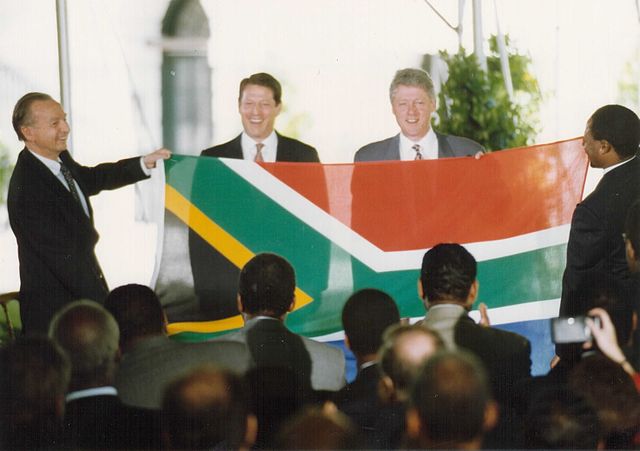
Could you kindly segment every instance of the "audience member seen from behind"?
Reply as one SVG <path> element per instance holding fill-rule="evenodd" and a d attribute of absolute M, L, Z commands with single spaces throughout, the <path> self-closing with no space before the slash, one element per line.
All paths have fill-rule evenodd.
<path fill-rule="evenodd" d="M 380 378 L 380 370 L 378 360 L 378 351 L 382 343 L 383 332 L 390 326 L 400 322 L 400 314 L 394 301 L 388 294 L 376 289 L 363 289 L 351 295 L 345 304 L 342 311 L 342 322 L 345 335 L 345 344 L 354 354 L 357 360 L 358 370 L 355 380 L 342 389 L 335 395 L 333 400 L 339 409 L 350 417 L 360 428 L 365 434 L 372 429 L 379 408 L 378 385 Z"/>
<path fill-rule="evenodd" d="M 71 448 L 106 449 L 154 449 L 160 446 L 160 412 L 130 407 L 122 403 L 113 384 L 119 356 L 119 332 L 117 323 L 113 317 L 105 308 L 93 301 L 75 301 L 67 305 L 57 312 L 51 323 L 49 334 L 67 354 L 71 362 L 71 377 L 69 391 L 66 397 L 65 427 L 68 443 Z"/>
<path fill-rule="evenodd" d="M 426 360 L 444 347 L 443 341 L 437 333 L 419 325 L 397 325 L 389 328 L 384 334 L 382 346 L 379 353 L 380 357 L 380 367 L 382 374 L 379 386 L 379 394 L 382 405 L 376 413 L 373 431 L 365 437 L 373 448 L 388 449 L 394 449 L 401 445 L 404 436 L 405 426 L 405 411 L 411 387 L 420 369 Z"/>
<path fill-rule="evenodd" d="M 251 360 L 247 347 L 240 343 L 221 340 L 199 343 L 180 343 L 167 337 L 167 322 L 160 301 L 151 288 L 136 284 L 128 284 L 112 290 L 105 301 L 105 307 L 114 317 L 120 329 L 120 346 L 123 356 L 116 372 L 115 383 L 119 398 L 128 405 L 152 409 L 160 409 L 165 386 L 172 380 L 190 370 L 205 363 L 209 363 L 241 373 L 246 371 Z"/>
<path fill-rule="evenodd" d="M 463 246 L 453 243 L 437 244 L 424 254 L 418 285 L 418 293 L 428 311 L 422 324 L 439 333 L 448 349 L 463 348 L 475 354 L 482 362 L 488 373 L 494 396 L 502 404 L 507 404 L 511 396 L 511 391 L 515 383 L 530 376 L 531 364 L 531 345 L 526 338 L 515 333 L 476 324 L 468 314 L 477 298 L 480 286 L 477 277 L 477 261 Z"/>
<path fill-rule="evenodd" d="M 565 387 L 559 386 L 553 386 L 537 393 L 527 413 L 524 425 L 524 442 L 529 449 L 602 449 L 603 444 L 601 426 L 596 412 L 586 400 Z"/>
<path fill-rule="evenodd" d="M 345 386 L 345 360 L 342 351 L 337 348 L 293 333 L 286 326 L 284 321 L 288 313 L 294 309 L 296 280 L 294 269 L 286 259 L 272 253 L 263 253 L 255 256 L 244 266 L 240 273 L 237 300 L 239 309 L 244 319 L 244 326 L 239 330 L 224 336 L 224 340 L 247 344 L 256 367 L 285 367 L 296 373 L 305 384 L 310 384 L 314 390 L 324 390 L 335 391 Z"/>
<path fill-rule="evenodd" d="M 165 449 L 188 450 L 215 449 L 250 450 L 255 440 L 257 429 L 256 418 L 249 413 L 246 390 L 240 377 L 229 371 L 211 366 L 203 366 L 174 381 L 167 386 L 162 405 L 163 429 L 163 444 Z"/>
<path fill-rule="evenodd" d="M 619 364 L 600 354 L 595 354 L 584 358 L 571 372 L 569 376 L 569 386 L 572 390 L 586 399 L 598 414 L 606 449 L 631 449 L 635 447 L 634 439 L 640 432 L 640 395 L 637 390 L 632 379 Z"/>
<path fill-rule="evenodd" d="M 312 407 L 304 410 L 283 425 L 276 441 L 275 449 L 290 450 L 344 450 L 363 449 L 364 445 L 355 426 L 347 416 L 337 410 L 329 408 Z"/>
<path fill-rule="evenodd" d="M 354 158 L 354 162 L 365 161 L 396 160 L 414 160 L 469 156 L 473 155 L 480 156 L 484 150 L 482 146 L 476 142 L 466 138 L 438 133 L 431 126 L 431 118 L 436 109 L 436 98 L 433 83 L 428 73 L 421 69 L 407 68 L 397 71 L 390 85 L 389 92 L 392 110 L 400 130 L 399 134 L 381 141 L 368 144 L 357 151 Z"/>
<path fill-rule="evenodd" d="M 0 350 L 0 449 L 19 449 L 30 450 L 67 448 L 63 438 L 63 420 L 65 408 L 64 398 L 67 390 L 70 377 L 70 364 L 67 357 L 57 345 L 47 338 L 29 337 L 10 344 Z"/>
<path fill-rule="evenodd" d="M 443 351 L 430 358 L 419 373 L 412 388 L 407 415 L 407 432 L 410 448 L 433 449 L 481 449 L 484 435 L 496 425 L 498 413 L 497 405 L 493 399 L 486 372 L 481 362 L 472 354 L 465 351 Z"/>

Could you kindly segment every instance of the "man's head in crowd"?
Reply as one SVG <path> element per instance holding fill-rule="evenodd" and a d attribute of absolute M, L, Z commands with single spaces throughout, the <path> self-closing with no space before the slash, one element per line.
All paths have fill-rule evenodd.
<path fill-rule="evenodd" d="M 273 132 L 275 120 L 279 114 L 282 107 L 281 103 L 282 91 L 280 83 L 272 76 L 266 73 L 256 73 L 247 78 L 243 79 L 240 84 L 238 104 L 242 122 L 245 133 L 255 140 L 260 142 L 266 138 Z"/>
<path fill-rule="evenodd" d="M 165 391 L 162 407 L 163 415 L 163 429 L 165 433 L 165 446 L 170 449 L 249 449 L 254 441 L 257 428 L 255 418 L 249 414 L 246 390 L 240 377 L 227 370 L 206 366 L 197 369 L 171 383 Z"/>
<path fill-rule="evenodd" d="M 406 401 L 411 386 L 424 362 L 438 351 L 444 348 L 444 344 L 438 333 L 419 325 L 399 325 L 390 327 L 384 334 L 383 344 L 380 350 L 380 364 L 383 375 L 382 380 L 388 393 L 386 397 L 402 402 Z"/>
<path fill-rule="evenodd" d="M 640 141 L 640 120 L 634 112 L 622 105 L 607 105 L 596 110 L 588 120 L 583 139 L 583 147 L 589 159 L 591 166 L 595 168 L 605 168 L 636 155 L 639 149 Z"/>
<path fill-rule="evenodd" d="M 390 85 L 389 91 L 393 114 L 404 136 L 415 141 L 422 139 L 429 131 L 431 126 L 431 117 L 436 109 L 436 101 L 433 83 L 428 73 L 420 69 L 408 68 L 397 71 Z"/>
<path fill-rule="evenodd" d="M 294 270 L 290 263 L 284 258 L 272 253 L 263 253 L 255 256 L 241 270 L 239 278 L 238 299 L 239 310 L 246 316 L 267 316 L 277 318 L 282 318 L 294 308 L 295 276 Z"/>
<path fill-rule="evenodd" d="M 409 407 L 407 414 L 407 432 L 413 444 L 430 449 L 452 449 L 456 448 L 479 449 L 482 443 L 483 434 L 493 428 L 497 421 L 497 406 L 492 397 L 486 372 L 480 361 L 474 355 L 461 351 L 442 351 L 428 359 L 416 378 L 411 393 Z"/>
<path fill-rule="evenodd" d="M 326 408 L 312 407 L 304 410 L 285 422 L 276 439 L 276 449 L 291 450 L 298 450 L 313 449 L 318 450 L 363 449 L 363 444 L 354 425 L 348 417 L 338 410 Z"/>
<path fill-rule="evenodd" d="M 640 198 L 631 205 L 628 211 L 624 227 L 625 233 L 626 256 L 629 269 L 632 273 L 640 273 Z"/>
<path fill-rule="evenodd" d="M 602 435 L 600 423 L 596 412 L 586 400 L 566 387 L 553 386 L 542 391 L 535 396 L 528 410 L 524 424 L 524 440 L 528 447 L 534 449 L 597 449 Z"/>
<path fill-rule="evenodd" d="M 584 398 L 597 412 L 603 431 L 603 436 L 606 442 L 606 449 L 634 449 L 633 440 L 640 421 L 640 396 L 633 382 L 621 365 L 600 354 L 594 354 L 582 359 L 571 371 L 569 378 L 569 387 Z"/>
<path fill-rule="evenodd" d="M 426 306 L 442 303 L 453 303 L 460 304 L 470 310 L 477 296 L 479 284 L 476 278 L 477 272 L 477 264 L 475 259 L 463 246 L 453 243 L 443 243 L 435 246 L 425 253 L 422 263 L 419 285 L 419 295 L 424 301 Z"/>
<path fill-rule="evenodd" d="M 118 324 L 120 332 L 120 345 L 123 352 L 127 352 L 138 340 L 147 337 L 166 334 L 166 319 L 160 302 L 154 291 L 147 286 L 136 284 L 129 284 L 115 288 L 110 292 L 105 301 L 105 307 L 113 316 Z"/>
<path fill-rule="evenodd" d="M 93 301 L 82 300 L 70 303 L 57 312 L 50 324 L 49 335 L 69 356 L 72 368 L 70 390 L 76 390 L 94 387 L 98 387 L 112 384 L 119 356 L 119 331 L 117 323 L 111 314 L 99 304 Z"/>
<path fill-rule="evenodd" d="M 62 421 L 64 416 L 64 401 L 70 378 L 70 363 L 63 351 L 50 339 L 42 337 L 30 337 L 21 339 L 0 349 L 0 449 L 49 449 L 61 446 Z"/>
<path fill-rule="evenodd" d="M 376 359 L 377 353 L 382 343 L 382 337 L 385 329 L 394 324 L 399 323 L 400 319 L 399 311 L 393 299 L 383 291 L 375 289 L 363 289 L 351 295 L 345 304 L 342 311 L 342 322 L 345 334 L 345 341 L 356 356 L 360 364 Z"/>

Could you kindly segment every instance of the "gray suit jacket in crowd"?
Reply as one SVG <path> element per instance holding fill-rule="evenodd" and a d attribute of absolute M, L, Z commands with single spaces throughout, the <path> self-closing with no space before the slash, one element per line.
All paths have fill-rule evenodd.
<path fill-rule="evenodd" d="M 251 356 L 246 346 L 241 343 L 219 340 L 197 343 L 181 343 L 162 335 L 146 338 L 135 344 L 131 350 L 125 353 L 117 371 L 115 385 L 118 391 L 119 398 L 126 404 L 134 406 L 152 409 L 160 408 L 165 387 L 171 381 L 197 367 L 206 364 L 212 364 L 218 367 L 229 369 L 239 374 L 244 374 L 251 364 Z"/>
<path fill-rule="evenodd" d="M 390 138 L 380 141 L 368 144 L 357 151 L 354 158 L 355 162 L 394 160 L 400 160 L 400 133 Z M 434 130 L 438 141 L 438 158 L 443 158 L 472 156 L 479 152 L 484 152 L 484 148 L 478 143 L 470 139 L 462 137 L 442 134 Z"/>
<path fill-rule="evenodd" d="M 260 317 L 248 320 L 242 329 L 224 336 L 223 339 L 229 341 L 236 341 L 246 344 L 251 351 L 255 365 L 272 366 L 289 366 L 298 371 L 306 373 L 303 360 L 310 359 L 311 372 L 310 379 L 311 387 L 315 390 L 337 391 L 346 384 L 345 369 L 345 358 L 343 352 L 335 347 L 294 333 L 287 329 L 284 323 L 277 319 Z M 301 356 L 297 345 L 301 345 L 308 355 Z"/>

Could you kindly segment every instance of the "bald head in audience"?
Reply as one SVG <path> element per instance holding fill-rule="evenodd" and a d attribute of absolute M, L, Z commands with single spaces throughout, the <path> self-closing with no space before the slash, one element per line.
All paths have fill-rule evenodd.
<path fill-rule="evenodd" d="M 255 417 L 249 413 L 247 394 L 242 381 L 238 376 L 228 371 L 211 366 L 203 366 L 176 380 L 167 387 L 163 401 L 164 446 L 171 449 L 249 449 L 255 440 L 257 429 Z"/>
<path fill-rule="evenodd" d="M 497 406 L 492 398 L 486 373 L 480 361 L 474 355 L 461 351 L 444 351 L 435 355 L 428 360 L 416 378 L 410 397 L 410 406 L 407 412 L 407 433 L 413 445 L 421 448 L 436 449 L 481 449 L 483 434 L 493 428 L 497 421 Z"/>

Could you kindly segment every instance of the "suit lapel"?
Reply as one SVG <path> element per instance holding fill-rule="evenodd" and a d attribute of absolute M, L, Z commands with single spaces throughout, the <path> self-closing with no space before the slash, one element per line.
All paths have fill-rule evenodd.
<path fill-rule="evenodd" d="M 398 134 L 390 140 L 389 145 L 386 151 L 387 160 L 400 160 L 400 134 Z"/>
<path fill-rule="evenodd" d="M 85 223 L 88 228 L 93 230 L 92 219 L 87 216 L 82 207 L 73 197 L 52 172 L 26 149 L 23 152 L 25 164 L 29 167 L 28 172 L 33 175 L 33 183 L 36 184 L 40 181 L 43 191 L 48 191 L 52 200 L 57 204 L 59 212 L 71 221 L 75 222 L 78 221 Z M 91 209 L 89 200 L 85 197 L 91 214 Z M 72 170 L 74 177 L 76 177 Z"/>
<path fill-rule="evenodd" d="M 438 143 L 438 158 L 442 158 L 453 157 L 453 152 L 449 143 L 445 136 L 439 133 L 434 131 L 436 135 Z"/>

